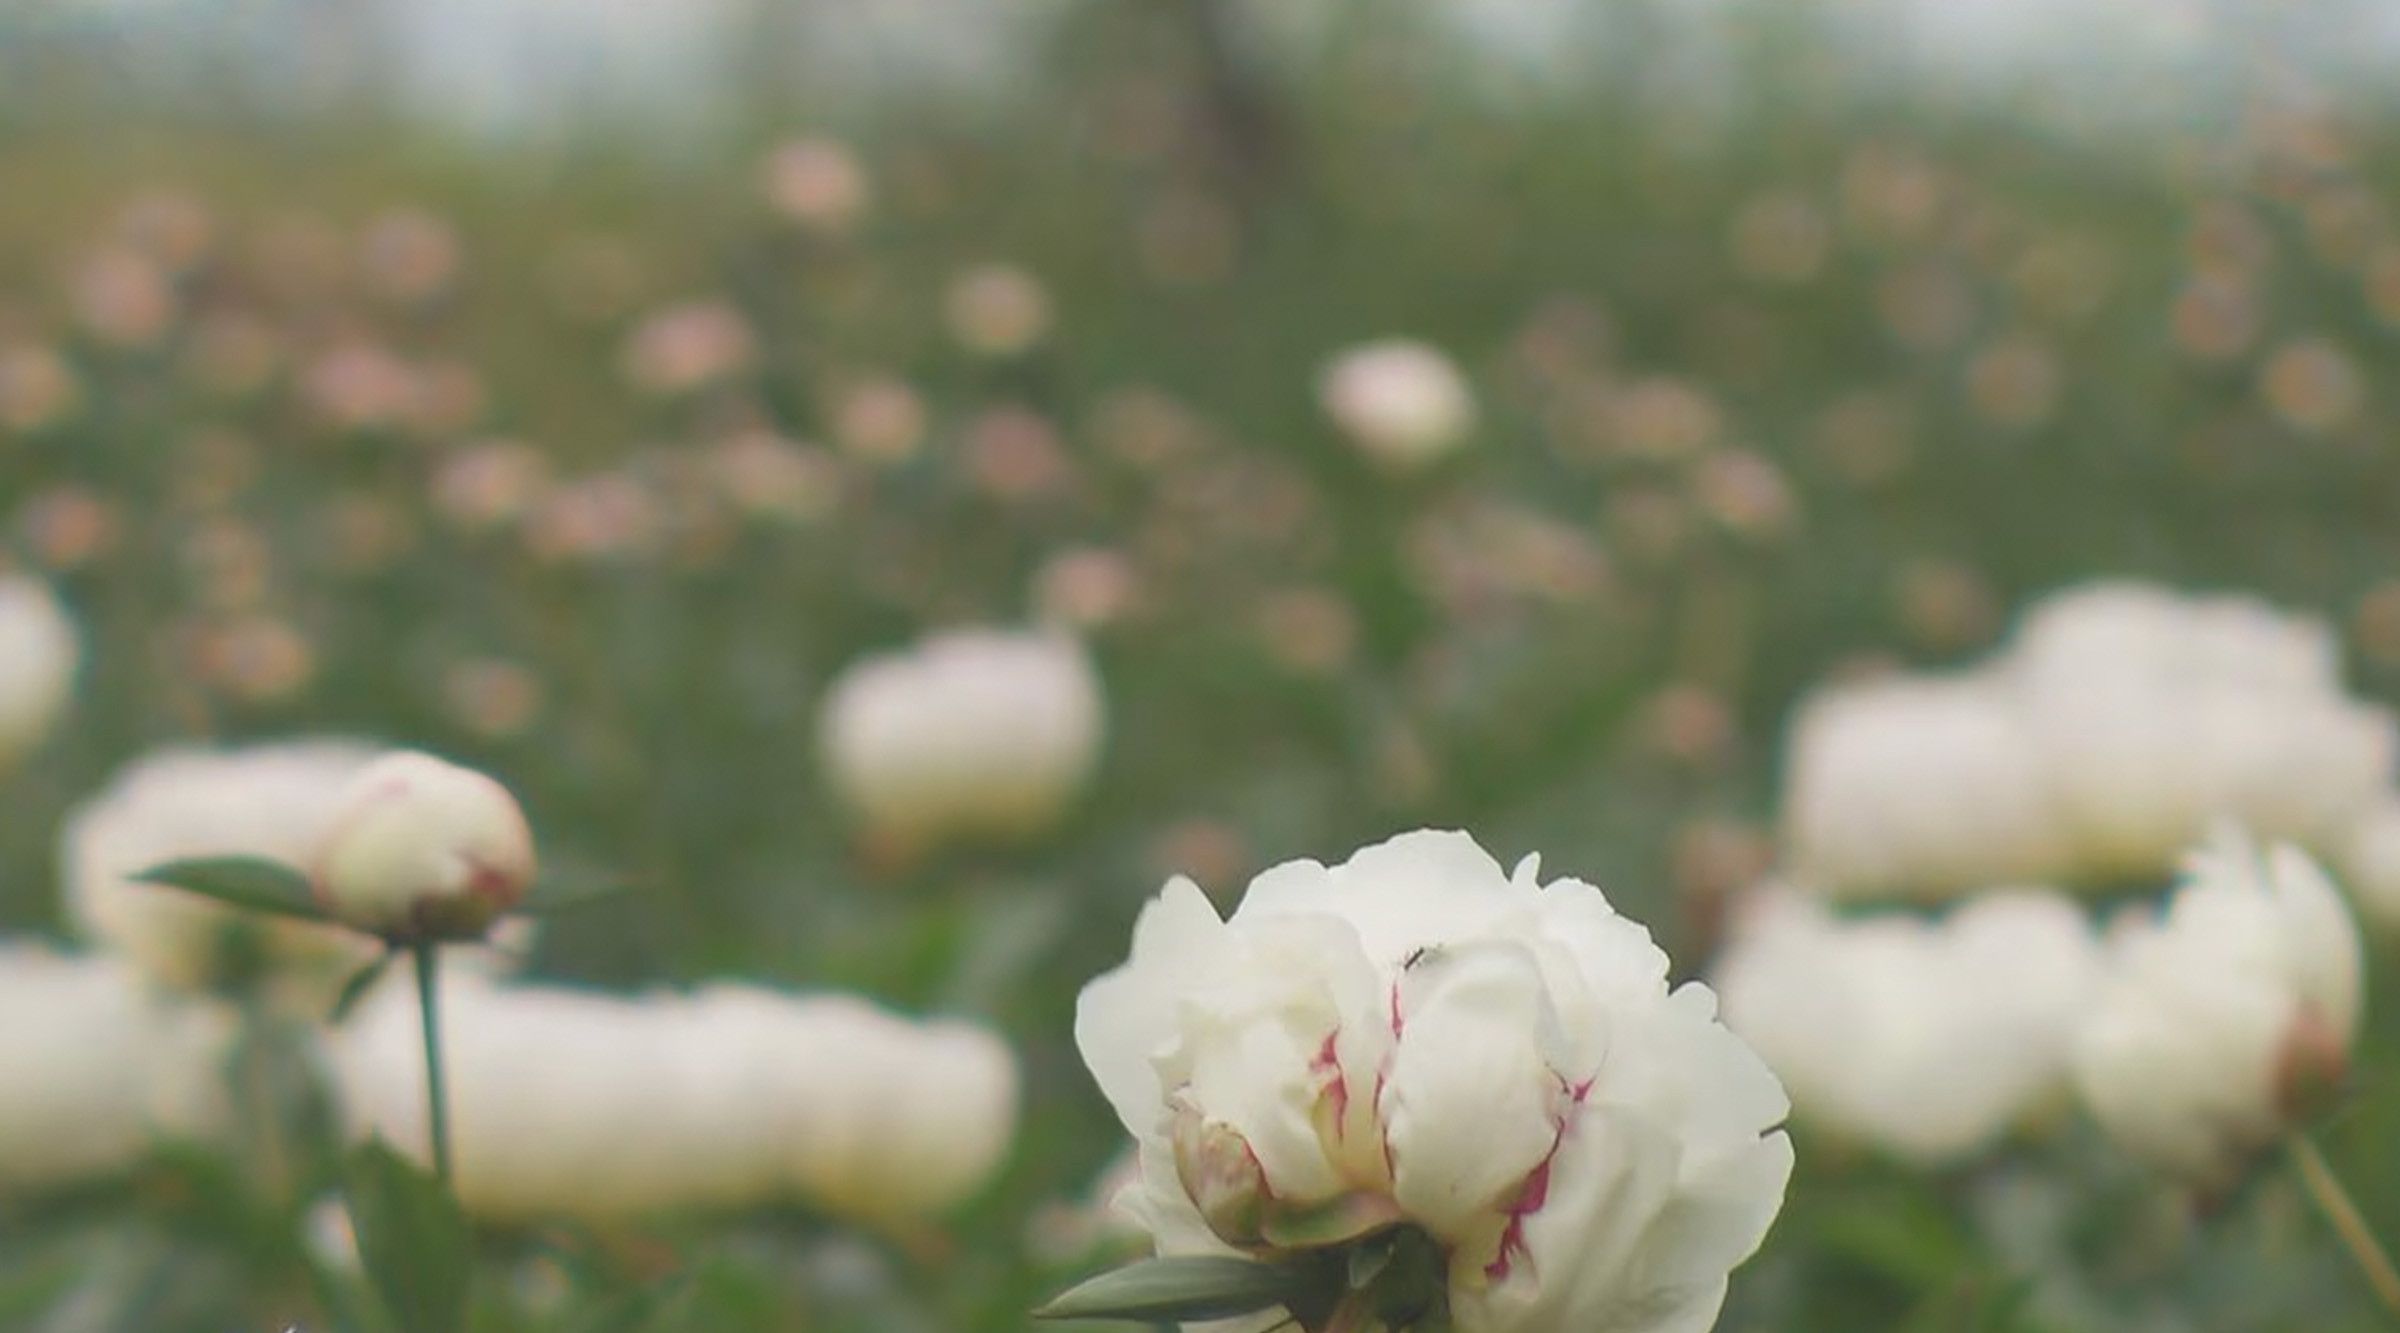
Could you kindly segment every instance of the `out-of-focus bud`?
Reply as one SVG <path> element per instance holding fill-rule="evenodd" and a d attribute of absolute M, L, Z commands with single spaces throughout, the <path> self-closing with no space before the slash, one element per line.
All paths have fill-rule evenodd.
<path fill-rule="evenodd" d="M 1339 355 L 1324 370 L 1318 383 L 1319 402 L 1330 419 L 1354 444 L 1378 462 L 1399 469 L 1419 468 L 1464 443 L 1475 421 L 1475 405 L 1469 387 L 1454 364 L 1441 351 L 1418 341 L 1391 339 L 1358 346 Z"/>
<path fill-rule="evenodd" d="M 852 231 L 867 213 L 872 200 L 869 179 L 852 152 L 840 142 L 823 138 L 800 138 L 781 145 L 768 156 L 761 169 L 761 187 L 770 206 L 781 215 L 809 230 L 836 235 Z"/>
<path fill-rule="evenodd" d="M 1052 317 L 1050 297 L 1038 279 L 1025 270 L 1012 265 L 994 263 L 974 267 L 960 274 L 952 283 L 945 298 L 945 319 L 952 336 L 968 350 L 999 359 L 1020 354 L 1039 342 L 1050 329 Z"/>
<path fill-rule="evenodd" d="M 1104 729 L 1100 684 L 1081 648 L 1065 637 L 969 630 L 937 636 L 904 653 L 867 659 L 848 668 L 825 696 L 821 729 L 831 780 L 872 833 L 907 849 L 960 836 L 1024 836 L 1054 823 L 1083 785 L 1097 761 Z"/>
<path fill-rule="evenodd" d="M 2126 1152 L 2204 1189 L 2234 1184 L 2250 1160 L 2314 1113 L 2345 1074 L 2362 1007 L 2362 943 L 2333 883 L 2303 853 L 2288 845 L 2260 846 L 2229 828 L 2190 858 L 2184 881 L 2161 917 L 2120 922 L 2108 979 L 2074 1051 L 2074 1075 L 2084 1100 L 2105 1130 Z"/>
<path fill-rule="evenodd" d="M 79 635 L 72 619 L 45 585 L 26 576 L 0 576 L 0 773 L 47 734 L 70 697 L 80 655 Z"/>
<path fill-rule="evenodd" d="M 491 923 L 521 900 L 535 876 L 535 856 L 531 832 L 515 798 L 493 778 L 420 752 L 404 751 L 381 756 L 350 779 L 319 842 L 312 874 L 319 898 L 342 921 L 360 929 L 392 937 L 468 938 L 481 936 Z"/>
<path fill-rule="evenodd" d="M 759 349 L 753 328 L 736 307 L 722 300 L 694 300 L 659 311 L 636 328 L 626 341 L 620 360 L 625 377 L 636 389 L 668 398 L 709 388 L 747 372 L 756 362 Z"/>

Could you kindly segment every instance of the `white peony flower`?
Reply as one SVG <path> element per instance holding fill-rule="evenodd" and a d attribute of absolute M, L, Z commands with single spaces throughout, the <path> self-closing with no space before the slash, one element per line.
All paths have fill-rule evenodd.
<path fill-rule="evenodd" d="M 81 934 L 126 956 L 154 982 L 183 990 L 222 984 L 237 965 L 264 965 L 273 994 L 302 1010 L 321 1014 L 347 978 L 381 951 L 376 942 L 341 928 L 235 910 L 180 889 L 137 882 L 130 876 L 173 859 L 223 855 L 257 856 L 303 867 L 336 813 L 346 784 L 381 752 L 371 745 L 347 740 L 312 740 L 244 748 L 168 747 L 134 762 L 68 817 L 59 849 L 70 914 Z"/>
<path fill-rule="evenodd" d="M 443 1028 L 457 1186 L 464 1205 L 481 1216 L 513 1220 L 561 1216 L 601 1219 L 802 1199 L 839 1215 L 880 1223 L 924 1216 L 954 1205 L 988 1181 L 1013 1138 L 1018 1078 L 1013 1058 L 998 1038 L 967 1024 L 911 1022 L 849 997 L 797 997 L 749 987 L 716 987 L 689 995 L 610 996 L 560 987 L 500 986 L 472 976 L 446 976 L 443 985 Z M 423 1153 L 426 1108 L 414 991 L 387 982 L 337 1038 L 332 1063 L 350 1126 Z"/>
<path fill-rule="evenodd" d="M 1418 832 L 1361 851 L 1339 867 L 1293 861 L 1257 876 L 1235 915 L 1221 922 L 1197 886 L 1179 877 L 1142 913 L 1128 963 L 1088 985 L 1078 1003 L 1077 1044 L 1138 1147 L 1142 1178 L 1119 1202 L 1167 1255 L 1257 1252 L 1340 1242 L 1401 1221 L 1422 1229 L 1446 1254 L 1448 1310 L 1461 1332 L 1695 1330 L 1713 1323 L 1731 1268 L 1755 1250 L 1780 1205 L 1791 1162 L 1782 1089 L 1756 1056 L 1716 1020 L 1714 995 L 1695 983 L 1669 991 L 1665 956 L 1593 886 L 1569 879 L 1541 886 L 1534 857 L 1509 876 L 1465 834 Z"/>
<path fill-rule="evenodd" d="M 420 752 L 398 751 L 379 757 L 349 777 L 309 861 L 316 894 L 333 915 L 357 929 L 388 936 L 476 937 L 522 899 L 535 877 L 535 856 L 531 831 L 512 793 L 493 778 Z"/>
<path fill-rule="evenodd" d="M 902 846 L 920 846 L 962 836 L 1007 837 L 1034 834 L 1056 822 L 1087 781 L 1098 760 L 1104 727 L 1100 683 L 1082 649 L 1070 639 L 1042 634 L 963 631 L 933 636 L 907 651 L 864 659 L 848 668 L 831 686 L 822 706 L 821 731 L 831 782 L 871 832 Z"/>
<path fill-rule="evenodd" d="M 124 1171 L 162 1137 L 208 1137 L 218 1129 L 214 1088 L 230 1031 L 230 1016 L 205 1006 L 173 1005 L 154 994 L 124 961 L 104 956 L 71 956 L 28 942 L 0 941 L 0 1012 L 13 1016 L 0 1026 L 0 1189 L 50 1187 Z"/>
<path fill-rule="evenodd" d="M 2392 783 L 2400 733 L 2390 710 L 2343 695 L 2332 634 L 2317 620 L 2284 615 L 2246 597 L 2192 597 L 2144 585 L 2104 584 L 2059 593 L 2029 609 L 2011 646 L 1982 666 L 1957 676 L 1911 677 L 1826 692 L 1799 710 L 1787 759 L 1788 859 L 1801 877 L 1837 896 L 1944 896 L 1994 883 L 2041 881 L 2087 887 L 2168 877 L 2181 853 L 2220 819 L 2328 852 Z"/>
<path fill-rule="evenodd" d="M 2330 627 L 2317 618 L 2283 612 L 2256 598 L 2239 595 L 2194 595 L 2135 581 L 2111 580 L 2071 587 L 2046 596 L 2023 613 L 2006 655 L 2014 670 L 2031 681 L 2036 690 L 2073 687 L 2096 671 L 2147 679 L 2249 686 L 2278 693 L 2337 693 L 2342 689 L 2339 644 Z"/>
<path fill-rule="evenodd" d="M 5 770 L 47 734 L 70 697 L 80 656 L 80 638 L 73 620 L 45 585 L 27 576 L 0 576 L 0 770 Z"/>
<path fill-rule="evenodd" d="M 1463 444 L 1474 424 L 1475 404 L 1468 385 L 1452 361 L 1436 348 L 1412 340 L 1390 339 L 1357 346 L 1338 355 L 1322 371 L 1318 386 L 1319 401 L 1328 418 L 1357 446 L 1377 462 L 1400 469 L 1420 467 Z"/>
<path fill-rule="evenodd" d="M 2161 916 L 2120 922 L 2106 984 L 2074 1048 L 2074 1081 L 2102 1127 L 2129 1153 L 2203 1187 L 2227 1186 L 2253 1154 L 2274 1144 L 2346 1070 L 2363 1003 L 2361 943 L 2341 896 L 2314 863 L 2289 844 L 2261 848 L 2238 831 L 2222 830 L 2188 861 L 2186 877 Z"/>
<path fill-rule="evenodd" d="M 2080 906 L 2055 893 L 2003 890 L 1973 899 L 1939 920 L 1889 915 L 1845 921 L 1806 895 L 1772 888 L 1747 903 L 1729 950 L 1712 971 L 1728 1026 L 1756 1049 L 1790 1089 L 1797 1116 L 1921 1165 L 1954 1161 L 1989 1147 L 2019 1122 L 2065 1094 L 2070 1043 L 2100 978 L 2101 949 Z"/>
<path fill-rule="evenodd" d="M 2068 869 L 2073 852 L 2052 795 L 2052 772 L 2009 694 L 1982 676 L 1891 678 L 1823 690 L 1800 703 L 1790 730 L 1783 782 L 1786 856 L 1795 875 L 1835 896 L 1942 897 L 1996 883 L 2047 880 Z"/>

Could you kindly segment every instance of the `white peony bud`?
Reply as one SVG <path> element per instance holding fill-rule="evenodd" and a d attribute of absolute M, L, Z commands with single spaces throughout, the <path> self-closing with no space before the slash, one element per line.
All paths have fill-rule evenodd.
<path fill-rule="evenodd" d="M 230 1016 L 206 1006 L 170 1004 L 152 992 L 139 974 L 117 958 L 67 956 L 28 942 L 0 942 L 0 1012 L 15 1016 L 0 1026 L 0 1188 L 47 1188 L 125 1171 L 153 1144 L 166 1137 L 205 1137 L 213 1127 L 214 1098 L 204 1094 L 219 1080 Z"/>
<path fill-rule="evenodd" d="M 1260 874 L 1232 918 L 1221 921 L 1195 884 L 1178 878 L 1141 914 L 1129 962 L 1085 987 L 1078 1006 L 1076 1040 L 1098 1083 L 1137 1142 L 1141 1174 L 1119 1203 L 1167 1255 L 1292 1249 L 1347 1241 L 1402 1220 L 1427 1233 L 1445 1256 L 1447 1308 L 1461 1333 L 1597 1327 L 1631 1333 L 1707 1328 L 1724 1297 L 1729 1270 L 1754 1251 L 1779 1208 L 1792 1161 L 1782 1089 L 1756 1056 L 1716 1020 L 1714 996 L 1696 983 L 1669 991 L 1666 957 L 1588 883 L 1539 884 L 1533 857 L 1509 876 L 1465 834 L 1418 832 L 1363 850 L 1338 867 L 1295 861 Z"/>
<path fill-rule="evenodd" d="M 310 862 L 317 897 L 343 922 L 370 933 L 396 937 L 468 938 L 481 936 L 496 918 L 517 905 L 533 882 L 536 868 L 532 834 L 514 796 L 493 778 L 420 752 L 404 751 L 383 755 L 351 776 L 321 834 Z"/>
<path fill-rule="evenodd" d="M 1018 1081 L 1013 1055 L 989 1032 L 962 1024 L 913 1022 L 845 996 L 792 996 L 753 987 L 723 986 L 687 995 L 611 996 L 560 987 L 502 987 L 468 975 L 443 979 L 444 1033 L 457 1184 L 463 1204 L 478 1215 L 513 1221 L 566 1216 L 602 1220 L 798 1199 L 855 1220 L 889 1224 L 946 1210 L 988 1182 L 1013 1138 Z M 388 981 L 338 1037 L 332 1063 L 350 1127 L 422 1152 L 426 1139 L 423 1073 L 413 990 Z"/>
<path fill-rule="evenodd" d="M 1098 761 L 1104 728 L 1100 684 L 1081 648 L 1070 639 L 1041 634 L 964 631 L 935 636 L 904 652 L 868 658 L 854 664 L 834 682 L 823 701 L 820 727 L 830 781 L 873 835 L 914 848 L 960 837 L 1020 837 L 1052 826 L 1083 787 Z"/>
<path fill-rule="evenodd" d="M 175 747 L 155 752 L 119 771 L 107 788 L 68 815 L 59 852 L 71 917 L 82 935 L 123 955 L 155 982 L 172 988 L 197 989 L 222 984 L 241 968 L 263 968 L 271 997 L 300 1011 L 321 1015 L 348 977 L 380 953 L 377 944 L 348 930 L 232 909 L 191 892 L 134 881 L 131 876 L 168 861 L 201 856 L 255 856 L 303 867 L 332 819 L 346 783 L 380 753 L 370 745 L 343 740 L 316 740 L 238 749 Z"/>
<path fill-rule="evenodd" d="M 2109 977 L 2073 1051 L 2075 1082 L 2102 1128 L 2129 1153 L 2204 1188 L 2231 1185 L 2248 1161 L 2295 1126 L 2345 1074 L 2362 1007 L 2362 944 L 2339 893 L 2313 862 L 2289 844 L 2260 848 L 2242 833 L 2224 829 L 2187 864 L 2186 876 L 2161 916 L 2120 921 L 2113 943 Z"/>
<path fill-rule="evenodd" d="M 1784 828 L 1788 859 L 1796 876 L 1836 897 L 1943 897 L 1995 883 L 2045 881 L 2067 869 L 2073 854 L 2053 799 L 2047 762 L 2023 724 L 2013 697 L 1981 676 L 1896 678 L 1831 688 L 1804 700 L 1791 723 L 1784 777 Z"/>
<path fill-rule="evenodd" d="M 1798 1117 L 1920 1165 L 1944 1163 L 1975 1154 L 2066 1093 L 2069 1045 L 2100 978 L 2101 950 L 2082 908 L 2056 893 L 2004 890 L 1975 898 L 1938 921 L 1896 914 L 1844 921 L 1804 894 L 1770 889 L 1745 904 L 1731 947 L 1712 971 L 1728 1026 L 1760 1052 L 1791 1092 Z"/>
<path fill-rule="evenodd" d="M 1349 439 L 1378 463 L 1401 469 L 1419 468 L 1464 443 L 1474 424 L 1475 404 L 1467 383 L 1448 357 L 1429 345 L 1401 338 L 1365 344 L 1343 352 L 1325 367 L 1318 382 L 1319 401 L 1326 414 Z"/>
<path fill-rule="evenodd" d="M 44 585 L 27 576 L 0 577 L 0 771 L 8 768 L 47 734 L 70 697 L 80 654 L 79 636 L 73 620 Z"/>

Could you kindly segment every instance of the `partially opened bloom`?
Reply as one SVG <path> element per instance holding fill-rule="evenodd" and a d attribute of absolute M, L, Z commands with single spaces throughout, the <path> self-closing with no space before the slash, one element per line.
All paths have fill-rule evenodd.
<path fill-rule="evenodd" d="M 1128 963 L 1088 985 L 1078 1005 L 1077 1044 L 1137 1146 L 1141 1177 L 1119 1200 L 1164 1254 L 1282 1253 L 1354 1240 L 1395 1225 L 1414 1226 L 1440 1247 L 1446 1304 L 1457 1329 L 1617 1333 L 1705 1329 L 1714 1321 L 1732 1267 L 1754 1251 L 1779 1207 L 1791 1162 L 1782 1089 L 1758 1058 L 1716 1020 L 1714 995 L 1696 983 L 1669 990 L 1666 957 L 1594 887 L 1571 879 L 1540 885 L 1533 857 L 1508 875 L 1465 834 L 1418 832 L 1363 850 L 1338 867 L 1297 860 L 1259 875 L 1231 919 L 1221 920 L 1195 884 L 1176 878 L 1142 914 Z"/>
<path fill-rule="evenodd" d="M 2189 860 L 2185 879 L 2160 917 L 2120 922 L 2106 984 L 2076 1043 L 2074 1069 L 2077 1088 L 2102 1127 L 2129 1153 L 2197 1185 L 2220 1188 L 2234 1181 L 2248 1161 L 2296 1126 L 2345 1075 L 2363 1004 L 2361 943 L 2341 896 L 2314 863 L 2291 845 L 2259 846 L 2237 831 L 2223 830 Z"/>
<path fill-rule="evenodd" d="M 377 758 L 349 777 L 309 859 L 314 889 L 325 906 L 343 923 L 380 936 L 478 937 L 499 915 L 519 903 L 534 879 L 535 856 L 531 831 L 513 795 L 493 778 L 417 751 L 397 751 Z"/>
<path fill-rule="evenodd" d="M 26 576 L 0 577 L 0 772 L 5 770 L 48 733 L 70 697 L 80 654 L 79 636 L 72 619 L 45 585 Z"/>
<path fill-rule="evenodd" d="M 1342 353 L 1324 368 L 1317 387 L 1320 404 L 1333 423 L 1361 450 L 1377 462 L 1401 469 L 1419 467 L 1463 444 L 1475 421 L 1475 403 L 1466 381 L 1448 357 L 1430 345 L 1406 339 L 1390 339 L 1357 346 Z"/>
<path fill-rule="evenodd" d="M 28 942 L 0 941 L 0 1043 L 0 1190 L 48 1188 L 123 1171 L 161 1139 L 207 1136 L 213 1128 L 215 1099 L 209 1096 L 230 1032 L 230 1016 L 206 1006 L 174 1004 L 154 993 L 125 961 L 103 955 L 72 956 Z"/>
<path fill-rule="evenodd" d="M 1013 1139 L 1018 1084 L 1014 1058 L 999 1038 L 972 1024 L 910 1020 L 848 996 L 796 996 L 743 985 L 625 997 L 554 986 L 505 986 L 468 974 L 446 976 L 442 996 L 456 1185 L 464 1206 L 482 1217 L 519 1221 L 566 1217 L 600 1220 L 798 1200 L 850 1219 L 888 1224 L 928 1216 L 954 1206 L 989 1180 Z M 424 1076 L 413 990 L 388 981 L 338 1037 L 332 1062 L 349 1126 L 422 1153 L 426 1143 Z"/>
<path fill-rule="evenodd" d="M 2023 1119 L 2065 1098 L 2070 1044 L 2100 979 L 2101 949 L 2082 907 L 2055 893 L 2007 889 L 1974 898 L 1939 920 L 1896 914 L 1844 921 L 1808 895 L 1772 888 L 1745 904 L 1730 949 L 1712 971 L 1729 1027 L 1754 1047 L 1783 1080 L 1803 1121 L 1920 1164 L 1953 1161 L 1989 1147 Z"/>
<path fill-rule="evenodd" d="M 68 817 L 59 849 L 69 914 L 82 935 L 126 956 L 153 981 L 171 988 L 195 989 L 223 984 L 252 968 L 263 973 L 272 994 L 320 1014 L 347 978 L 380 951 L 373 941 L 342 928 L 239 911 L 181 889 L 139 882 L 133 876 L 166 862 L 193 857 L 254 856 L 303 867 L 337 813 L 347 782 L 382 753 L 376 746 L 349 740 L 313 740 L 239 748 L 169 747 L 135 761 Z"/>
<path fill-rule="evenodd" d="M 912 847 L 962 837 L 1015 837 L 1040 832 L 1061 817 L 1097 765 L 1104 730 L 1100 683 L 1080 645 L 1051 634 L 960 631 L 934 636 L 903 652 L 872 657 L 854 664 L 833 683 L 822 705 L 821 734 L 830 780 L 870 833 Z"/>

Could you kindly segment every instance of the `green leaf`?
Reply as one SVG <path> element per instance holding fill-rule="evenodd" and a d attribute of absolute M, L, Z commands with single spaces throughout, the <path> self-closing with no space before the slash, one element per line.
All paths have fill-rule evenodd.
<path fill-rule="evenodd" d="M 330 1011 L 327 1021 L 337 1024 L 345 1020 L 358 1004 L 382 977 L 400 951 L 388 950 L 356 972 L 344 983 Z"/>
<path fill-rule="evenodd" d="M 133 876 L 136 880 L 178 888 L 203 895 L 238 908 L 325 922 L 333 920 L 316 900 L 308 878 L 294 868 L 269 859 L 243 856 L 184 858 L 148 868 Z"/>
<path fill-rule="evenodd" d="M 1307 1298 L 1321 1275 L 1312 1269 L 1256 1262 L 1232 1257 L 1192 1256 L 1150 1259 L 1103 1273 L 1065 1292 L 1032 1313 L 1040 1319 L 1110 1318 L 1178 1322 L 1225 1318 L 1262 1311 Z"/>
<path fill-rule="evenodd" d="M 457 1333 L 464 1328 L 470 1290 L 471 1235 L 454 1199 L 440 1182 L 378 1140 L 353 1151 L 349 1163 L 347 1195 L 362 1265 L 403 1333 Z"/>

